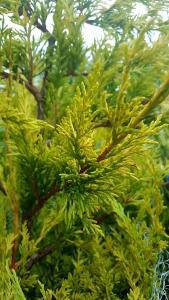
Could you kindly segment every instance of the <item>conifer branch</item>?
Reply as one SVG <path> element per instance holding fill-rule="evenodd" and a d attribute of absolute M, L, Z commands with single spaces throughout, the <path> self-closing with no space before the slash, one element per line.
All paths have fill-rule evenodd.
<path fill-rule="evenodd" d="M 39 97 L 41 100 L 40 102 L 39 100 L 40 107 L 38 107 L 38 119 L 44 119 L 44 101 L 42 101 L 44 98 L 45 94 L 46 84 L 48 76 L 48 72 L 51 66 L 52 65 L 48 63 L 48 59 L 46 59 L 46 67 L 44 71 L 44 75 L 41 89 L 39 93 Z M 55 38 L 48 30 L 44 21 L 43 24 L 39 23 L 38 18 L 38 16 L 34 18 L 34 20 L 33 25 L 43 33 L 47 33 L 49 36 L 48 41 L 48 45 L 47 52 L 50 52 L 50 59 L 53 54 L 53 51 L 56 40 Z M 28 3 L 25 8 L 27 16 L 30 18 L 34 13 L 29 3 Z M 19 15 L 19 16 L 23 15 L 23 9 Z"/>
<path fill-rule="evenodd" d="M 26 269 L 28 272 L 32 268 L 34 264 L 38 262 L 43 258 L 52 253 L 56 248 L 57 247 L 53 245 L 49 245 L 44 248 L 40 250 L 29 258 L 26 264 Z M 101 223 L 102 222 L 110 216 L 109 214 L 107 214 L 93 218 L 96 220 L 97 224 Z"/>
<path fill-rule="evenodd" d="M 3 194 L 3 195 L 7 196 L 7 193 L 3 184 L 1 180 L 0 181 L 0 190 Z"/>
<path fill-rule="evenodd" d="M 36 253 L 30 257 L 26 265 L 26 270 L 29 271 L 30 271 L 30 270 L 35 263 L 39 262 L 39 260 L 40 260 L 53 252 L 56 248 L 54 245 L 50 245 L 40 250 Z M 103 223 L 102 222 L 110 216 L 109 214 L 105 214 L 105 215 L 98 216 L 93 219 L 97 222 L 97 224 Z"/>
<path fill-rule="evenodd" d="M 101 128 L 111 128 L 112 126 L 111 122 L 108 120 L 107 121 L 100 123 L 99 123 L 93 126 L 95 127 L 93 127 L 94 129 Z"/>
<path fill-rule="evenodd" d="M 33 24 L 34 24 L 34 26 L 38 28 L 38 29 L 44 33 L 51 33 L 47 30 L 46 25 L 45 23 L 41 24 L 39 23 L 38 18 L 39 17 L 36 17 Z M 26 12 L 27 16 L 27 17 L 31 18 L 29 17 L 33 16 L 34 12 L 30 5 L 29 1 L 24 8 Z M 23 6 L 22 3 L 18 9 L 18 14 L 20 18 L 23 14 Z"/>
<path fill-rule="evenodd" d="M 48 246 L 47 246 L 44 248 L 38 251 L 38 252 L 31 256 L 27 262 L 26 266 L 26 270 L 29 271 L 35 263 L 36 263 L 43 258 L 49 254 L 51 254 L 55 249 L 55 247 L 50 245 Z"/>
<path fill-rule="evenodd" d="M 71 70 L 67 72 L 65 76 L 71 76 L 75 77 L 80 75 L 81 76 L 87 77 L 88 76 L 88 72 L 86 71 L 81 72 L 83 73 L 76 73 L 75 71 Z"/>
<path fill-rule="evenodd" d="M 17 81 L 21 84 L 25 86 L 29 92 L 33 95 L 37 103 L 38 110 L 38 114 L 37 114 L 38 119 L 43 119 L 44 111 L 43 105 L 44 101 L 43 97 L 42 97 L 41 93 L 38 89 L 38 88 L 33 85 L 34 84 L 23 79 L 15 74 L 13 74 L 12 77 L 13 80 Z M 0 73 L 0 76 L 4 79 L 8 79 L 11 75 L 11 74 L 4 71 Z"/>
<path fill-rule="evenodd" d="M 41 90 L 40 92 L 43 99 L 45 97 L 46 83 L 47 83 L 48 75 L 49 71 L 51 67 L 51 64 L 48 58 L 46 58 L 46 66 L 43 79 Z M 54 47 L 56 40 L 53 36 L 53 35 L 49 33 L 50 35 L 50 36 L 48 40 L 48 47 L 46 52 L 49 54 L 50 60 L 53 55 L 54 51 Z"/>
<path fill-rule="evenodd" d="M 32 84 L 29 83 L 21 78 L 15 74 L 13 74 L 12 77 L 13 80 L 17 81 L 21 84 L 25 86 L 35 98 L 36 99 L 40 96 L 37 94 L 40 94 L 38 89 Z M 4 71 L 0 73 L 0 76 L 4 79 L 8 79 L 11 74 Z"/>
<path fill-rule="evenodd" d="M 28 223 L 28 227 L 30 228 L 32 224 L 33 217 L 35 217 L 44 206 L 45 204 L 49 199 L 50 198 L 57 193 L 61 191 L 61 190 L 56 184 L 56 182 L 54 182 L 51 187 L 50 191 L 46 193 L 47 194 L 43 197 L 45 198 L 40 199 L 38 195 L 38 201 L 37 205 L 36 205 L 33 207 L 28 215 L 24 214 L 22 220 L 23 224 L 26 220 Z"/>
<path fill-rule="evenodd" d="M 32 182 L 32 190 L 35 196 L 35 199 L 37 200 L 37 204 L 38 203 L 41 201 L 39 191 L 35 181 L 34 179 Z"/>
<path fill-rule="evenodd" d="M 169 94 L 169 71 L 166 79 L 162 85 L 160 87 L 155 93 L 151 99 L 144 107 L 144 108 L 136 118 L 131 122 L 130 127 L 133 128 L 137 126 L 152 110 L 153 109 L 167 98 Z"/>
<path fill-rule="evenodd" d="M 110 216 L 107 214 L 104 215 L 98 216 L 93 219 L 98 223 L 96 224 L 98 224 L 102 222 L 106 219 L 108 219 L 106 218 Z"/>
<path fill-rule="evenodd" d="M 151 111 L 168 97 L 169 93 L 169 72 L 166 80 L 154 94 L 150 101 L 149 101 L 145 104 L 143 109 L 134 120 L 130 123 L 129 128 L 135 128 Z M 105 159 L 106 159 L 107 154 L 114 148 L 112 147 L 116 145 L 120 142 L 129 134 L 127 133 L 122 133 L 117 139 L 117 140 L 109 144 L 109 146 L 105 148 L 103 152 L 97 157 L 97 162 L 99 162 Z"/>
<path fill-rule="evenodd" d="M 44 33 L 46 33 L 50 34 L 50 33 L 47 28 L 45 24 L 42 24 L 42 25 L 38 22 L 38 18 L 37 18 L 34 23 L 34 27 L 35 25 L 38 29 Z"/>
<path fill-rule="evenodd" d="M 17 266 L 17 262 L 16 260 L 17 256 L 18 244 L 19 226 L 19 208 L 16 197 L 15 196 L 14 194 L 13 205 L 13 217 L 14 215 L 13 225 L 15 237 L 13 244 L 12 250 L 12 254 L 11 269 L 12 269 L 16 270 Z"/>
<path fill-rule="evenodd" d="M 13 243 L 12 252 L 12 256 L 11 269 L 15 270 L 16 272 L 17 266 L 16 258 L 18 246 L 18 241 L 15 239 Z"/>
<path fill-rule="evenodd" d="M 107 154 L 111 151 L 113 147 L 113 143 L 112 143 L 107 147 L 106 147 L 102 153 L 97 157 L 97 162 L 99 162 L 105 159 Z"/>

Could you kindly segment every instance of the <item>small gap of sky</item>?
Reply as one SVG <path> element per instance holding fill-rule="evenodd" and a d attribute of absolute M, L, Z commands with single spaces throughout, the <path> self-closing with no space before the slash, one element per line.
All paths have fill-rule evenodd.
<path fill-rule="evenodd" d="M 91 47 L 95 40 L 97 41 L 103 39 L 104 37 L 104 33 L 103 29 L 99 28 L 99 27 L 88 24 L 84 24 L 82 29 L 82 33 L 86 44 L 87 44 L 88 47 Z M 135 7 L 134 10 L 134 14 L 138 16 L 140 16 L 146 12 L 145 6 L 142 4 L 138 3 Z M 108 9 L 111 5 L 115 3 L 115 0 L 102 0 L 102 5 L 103 9 Z M 109 42 L 113 44 L 113 41 L 111 41 Z"/>
<path fill-rule="evenodd" d="M 84 38 L 85 44 L 89 47 L 91 47 L 95 40 L 96 41 L 101 40 L 104 36 L 104 31 L 100 28 L 99 27 L 88 24 L 84 24 L 82 29 L 82 33 Z M 139 4 L 135 7 L 134 11 L 136 15 L 140 15 L 145 13 L 145 9 L 144 5 L 140 4 Z M 106 9 L 110 7 L 111 5 L 115 3 L 115 0 L 102 0 L 101 3 L 101 5 L 102 9 Z M 5 16 L 5 20 L 9 27 L 15 28 L 16 30 L 20 30 L 20 26 L 17 25 L 12 23 L 9 18 L 10 17 Z M 49 31 L 51 31 L 53 22 L 52 15 L 49 15 L 47 21 L 47 27 Z M 40 36 L 40 31 L 37 29 L 36 28 L 34 33 L 37 38 Z"/>

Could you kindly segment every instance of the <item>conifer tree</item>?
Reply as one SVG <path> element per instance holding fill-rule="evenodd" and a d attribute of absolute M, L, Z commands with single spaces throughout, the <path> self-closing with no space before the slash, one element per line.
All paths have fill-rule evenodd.
<path fill-rule="evenodd" d="M 96 300 L 104 299 L 121 300 L 125 299 L 132 300 L 162 299 L 165 291 L 161 285 L 158 269 L 164 252 L 168 246 L 167 235 L 165 229 L 163 195 L 161 191 L 164 175 L 156 151 L 157 139 L 166 127 L 163 116 L 159 112 L 161 103 L 168 99 L 169 87 L 168 23 L 163 18 L 163 12 L 167 13 L 167 1 L 126 1 L 118 0 L 107 10 L 97 1 L 86 0 L 76 1 L 48 0 L 40 1 L 0 1 L 1 21 L 0 44 L 0 71 L 1 77 L 0 104 L 0 260 L 0 299 L 26 300 L 30 299 L 63 300 L 85 299 Z M 105 37 L 102 42 L 96 42 L 90 50 L 85 46 L 82 34 L 83 23 L 97 25 L 104 29 Z M 145 14 L 137 17 L 133 10 L 135 3 L 142 3 L 145 7 Z M 19 25 L 17 30 L 6 25 L 5 19 L 8 14 L 12 22 Z M 53 18 L 52 31 L 47 28 L 47 19 L 50 14 Z M 35 28 L 41 31 L 40 38 L 34 37 Z"/>

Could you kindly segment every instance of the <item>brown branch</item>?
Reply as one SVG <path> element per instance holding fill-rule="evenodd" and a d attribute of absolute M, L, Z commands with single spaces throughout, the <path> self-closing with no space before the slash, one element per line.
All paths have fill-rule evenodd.
<path fill-rule="evenodd" d="M 41 31 L 44 33 L 51 33 L 47 30 L 46 25 L 47 24 L 40 24 L 38 20 L 38 15 L 35 19 L 33 24 Z M 33 16 L 34 12 L 30 5 L 29 0 L 24 7 L 25 10 L 28 18 L 31 18 L 29 17 Z M 21 4 L 18 9 L 18 14 L 20 18 L 23 14 L 23 5 Z"/>
<path fill-rule="evenodd" d="M 44 100 L 42 96 L 40 91 L 39 91 L 37 87 L 36 87 L 32 84 L 18 76 L 15 75 L 17 74 L 12 74 L 12 79 L 19 82 L 20 84 L 24 85 L 27 89 L 34 97 L 37 103 L 38 111 L 37 118 L 41 120 L 44 118 Z M 11 75 L 11 74 L 4 71 L 0 73 L 0 76 L 4 79 L 8 79 Z"/>
<path fill-rule="evenodd" d="M 110 216 L 111 215 L 106 214 L 104 215 L 95 217 L 94 219 L 97 223 L 98 224 L 102 222 Z"/>
<path fill-rule="evenodd" d="M 112 126 L 111 122 L 108 120 L 107 121 L 100 123 L 94 125 L 93 129 L 102 128 L 111 128 Z"/>
<path fill-rule="evenodd" d="M 49 37 L 48 42 L 48 47 L 47 51 L 49 52 L 50 50 L 50 58 L 53 54 L 53 51 L 56 40 L 55 38 L 48 30 L 45 23 L 41 24 L 40 24 L 38 20 L 38 16 L 34 18 L 34 20 L 33 25 L 38 28 L 41 32 L 46 33 L 48 33 Z M 44 71 L 45 72 L 42 84 L 41 91 L 39 92 L 39 96 L 41 96 L 41 99 L 44 99 L 45 93 L 46 84 L 48 76 L 48 72 L 51 66 L 51 64 L 48 64 L 48 59 L 45 61 L 47 62 L 46 67 Z M 26 13 L 29 18 L 30 18 L 33 16 L 34 12 L 29 3 L 27 3 L 27 5 L 25 7 Z M 38 119 L 43 119 L 44 111 L 42 113 L 42 108 L 43 104 L 42 103 L 43 101 L 38 102 L 41 103 L 41 107 L 39 107 L 38 116 L 39 116 Z M 20 15 L 20 17 L 23 13 L 23 10 Z M 33 79 L 33 76 L 32 77 Z"/>
<path fill-rule="evenodd" d="M 16 257 L 17 253 L 18 245 L 18 241 L 15 239 L 13 243 L 12 251 L 12 255 L 11 268 L 12 269 L 16 271 L 17 267 Z"/>
<path fill-rule="evenodd" d="M 50 246 L 52 245 L 48 246 L 38 251 L 38 252 L 31 256 L 27 262 L 26 266 L 26 270 L 29 271 L 36 262 L 37 262 L 46 256 L 54 251 L 56 247 L 54 246 Z"/>
<path fill-rule="evenodd" d="M 3 184 L 1 180 L 0 181 L 0 190 L 6 197 L 7 195 L 7 193 Z"/>
<path fill-rule="evenodd" d="M 139 123 L 151 112 L 153 108 L 154 108 L 167 98 L 169 94 L 169 71 L 166 80 L 162 84 L 159 89 L 155 92 L 151 99 L 144 106 L 143 110 L 138 114 L 136 118 L 133 119 L 129 126 L 129 128 L 136 128 Z M 122 133 L 117 139 L 115 142 L 109 143 L 111 144 L 107 147 L 105 149 L 97 158 L 97 162 L 99 162 L 105 159 L 106 159 L 107 154 L 112 150 L 113 146 L 117 145 L 117 144 L 125 138 L 128 134 L 127 131 L 126 133 Z"/>
<path fill-rule="evenodd" d="M 112 142 L 108 147 L 106 147 L 102 153 L 97 157 L 96 161 L 99 162 L 105 159 L 106 159 L 106 155 L 111 151 L 114 145 Z M 89 168 L 89 165 L 85 165 L 87 164 L 83 165 L 82 165 L 79 173 L 82 174 L 86 172 Z"/>
<path fill-rule="evenodd" d="M 83 73 L 76 73 L 75 71 L 71 70 L 72 71 L 68 71 L 64 76 L 72 76 L 74 77 L 78 76 L 82 76 L 87 77 L 88 76 L 88 72 L 86 71 L 81 72 Z"/>
<path fill-rule="evenodd" d="M 38 20 L 38 17 L 36 17 L 34 23 L 33 23 L 35 27 L 37 27 L 41 32 L 51 34 L 48 30 L 45 23 L 44 24 L 40 24 Z M 27 6 L 28 7 L 24 7 L 26 11 L 28 17 L 30 18 L 33 14 L 34 13 L 32 9 L 28 3 Z M 88 24 L 97 26 L 98 24 L 98 18 L 94 19 L 96 20 L 90 20 L 86 19 L 85 22 L 85 23 L 89 23 Z M 20 10 L 19 16 L 22 16 L 23 14 L 23 9 L 22 11 Z M 50 2 L 54 2 L 55 4 L 56 0 L 54 0 Z"/>
<path fill-rule="evenodd" d="M 29 271 L 30 271 L 30 270 L 34 264 L 38 262 L 43 258 L 52 253 L 56 248 L 56 246 L 52 245 L 50 245 L 40 250 L 29 258 L 26 265 L 26 270 Z M 102 222 L 110 216 L 111 215 L 106 214 L 104 215 L 93 218 L 97 221 L 97 225 L 98 224 Z"/>
<path fill-rule="evenodd" d="M 21 84 L 25 86 L 31 93 L 32 94 L 34 95 L 35 99 L 37 99 L 40 93 L 38 89 L 34 86 L 30 84 L 26 81 L 19 77 L 18 78 L 16 74 L 13 74 L 12 77 L 13 80 L 17 81 Z M 0 76 L 4 79 L 8 79 L 11 74 L 4 71 L 2 71 L 1 73 L 0 71 Z"/>
<path fill-rule="evenodd" d="M 41 32 L 50 34 L 51 36 L 51 34 L 48 30 L 46 26 L 46 24 L 40 24 L 38 20 L 38 17 L 37 17 L 34 22 L 34 26 L 38 28 Z"/>
<path fill-rule="evenodd" d="M 29 215 L 24 214 L 22 220 L 23 224 L 26 220 L 28 223 L 28 227 L 30 228 L 31 224 L 32 226 L 32 221 L 33 217 L 37 215 L 42 208 L 43 208 L 45 204 L 48 200 L 50 198 L 55 194 L 61 191 L 61 190 L 56 184 L 56 182 L 54 182 L 51 187 L 51 190 L 45 194 L 44 198 L 40 199 L 39 200 L 37 204 L 37 205 L 34 206 L 31 210 L 29 214 Z"/>
<path fill-rule="evenodd" d="M 44 33 L 46 33 L 50 34 L 50 33 L 46 27 L 46 25 L 45 24 L 41 25 L 38 21 L 38 19 L 36 19 L 34 23 L 34 27 L 35 26 L 41 31 Z"/>
<path fill-rule="evenodd" d="M 112 143 L 107 147 L 106 147 L 102 153 L 97 157 L 97 162 L 99 162 L 105 159 L 107 154 L 111 151 L 113 147 L 113 143 Z"/>
<path fill-rule="evenodd" d="M 56 248 L 53 244 L 53 246 L 50 245 L 40 250 L 36 253 L 30 257 L 26 265 L 26 270 L 29 271 L 35 263 L 36 263 L 49 254 L 53 252 Z M 94 217 L 94 219 L 97 223 L 98 224 L 99 224 L 106 220 L 110 215 L 111 214 L 105 214 L 103 215 Z M 50 191 L 52 192 L 48 193 L 48 196 L 54 192 Z"/>
<path fill-rule="evenodd" d="M 32 181 L 32 190 L 35 196 L 35 198 L 37 201 L 38 204 L 41 200 L 40 199 L 40 194 L 38 188 L 34 179 Z"/>
<path fill-rule="evenodd" d="M 30 271 L 30 270 L 34 264 L 38 262 L 43 258 L 52 253 L 56 248 L 56 246 L 52 245 L 50 245 L 40 250 L 29 258 L 26 265 L 26 270 L 29 271 Z M 111 216 L 107 214 L 105 215 L 99 216 L 94 218 L 97 222 L 98 224 L 102 222 L 108 217 Z"/>
<path fill-rule="evenodd" d="M 34 26 L 38 28 L 41 32 L 46 33 L 50 34 L 49 35 L 47 52 L 50 53 L 49 57 L 51 58 L 53 54 L 54 47 L 56 40 L 52 33 L 49 32 L 47 28 L 45 23 L 41 24 L 40 24 L 38 20 L 38 16 L 37 16 L 34 21 Z M 40 93 L 41 97 L 41 99 L 44 99 L 45 95 L 46 84 L 48 77 L 48 73 L 51 67 L 51 63 L 48 63 L 48 57 L 46 60 L 46 68 L 44 71 L 44 76 Z M 30 18 L 34 13 L 29 3 L 26 3 L 28 4 L 24 7 L 26 11 L 27 16 Z M 44 112 L 42 113 L 42 108 L 43 104 L 41 103 L 44 101 L 40 101 L 37 103 L 41 104 L 41 107 L 39 107 L 38 116 L 39 116 L 38 119 L 43 119 L 42 115 Z M 65 75 L 68 76 L 77 76 L 80 74 L 76 74 L 76 72 L 72 71 L 69 72 Z M 83 72 L 79 75 L 85 76 L 89 75 L 88 74 L 87 72 Z M 23 15 L 23 11 L 22 9 L 19 15 L 19 16 Z"/>
<path fill-rule="evenodd" d="M 48 40 L 48 46 L 46 52 L 48 54 L 46 58 L 46 66 L 44 74 L 44 76 L 42 84 L 41 91 L 40 90 L 41 95 L 44 99 L 45 96 L 45 93 L 46 85 L 48 77 L 49 70 L 50 70 L 52 66 L 50 61 L 52 56 L 53 56 L 54 52 L 54 48 L 56 40 L 54 36 L 53 35 L 49 33 L 50 35 L 49 39 Z"/>
<path fill-rule="evenodd" d="M 15 237 L 16 235 L 14 242 L 13 241 L 12 254 L 11 269 L 12 269 L 16 270 L 17 268 L 17 261 L 16 261 L 18 246 L 18 240 L 19 224 L 19 209 L 17 203 L 14 203 L 13 213 L 14 215 L 14 224 L 13 222 L 14 231 Z"/>
<path fill-rule="evenodd" d="M 14 192 L 12 201 L 13 217 L 13 230 L 15 238 L 13 243 L 12 252 L 11 269 L 17 270 L 17 260 L 16 262 L 18 246 L 19 226 L 19 209 L 17 196 L 16 189 L 14 186 Z M 13 178 L 10 175 L 11 179 Z"/>

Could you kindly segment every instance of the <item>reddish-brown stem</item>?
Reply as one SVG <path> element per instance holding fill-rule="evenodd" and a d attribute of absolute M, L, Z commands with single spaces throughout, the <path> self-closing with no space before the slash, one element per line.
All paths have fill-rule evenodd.
<path fill-rule="evenodd" d="M 55 250 L 55 247 L 50 245 L 40 250 L 36 253 L 30 257 L 26 265 L 26 270 L 29 271 L 35 263 L 42 259 L 42 258 L 46 256 Z"/>
<path fill-rule="evenodd" d="M 111 151 L 113 147 L 113 143 L 112 143 L 107 147 L 106 147 L 102 153 L 97 157 L 96 161 L 99 162 L 105 159 L 107 154 Z M 86 172 L 88 170 L 89 166 L 90 165 L 86 165 L 86 164 L 82 166 L 81 167 L 80 172 L 78 173 L 82 174 Z"/>
<path fill-rule="evenodd" d="M 6 197 L 7 195 L 7 193 L 3 184 L 1 180 L 0 181 L 0 190 Z"/>
<path fill-rule="evenodd" d="M 39 192 L 38 188 L 34 179 L 33 178 L 32 185 L 32 190 L 34 194 L 37 201 L 38 204 L 40 201 L 41 201 Z"/>
<path fill-rule="evenodd" d="M 19 214 L 18 206 L 16 205 L 15 204 L 17 203 L 14 204 L 15 206 L 13 210 L 14 214 L 14 233 L 16 237 L 13 243 L 12 251 L 12 255 L 11 268 L 15 270 L 16 270 L 17 267 L 16 262 L 17 250 L 18 246 L 18 242 L 17 238 L 19 225 L 19 218 L 18 214 Z"/>
<path fill-rule="evenodd" d="M 106 147 L 102 153 L 97 157 L 97 162 L 99 162 L 105 159 L 107 154 L 111 151 L 113 147 L 113 143 L 112 143 L 107 147 Z"/>
<path fill-rule="evenodd" d="M 29 271 L 35 263 L 36 263 L 49 254 L 53 252 L 56 248 L 56 246 L 52 245 L 50 245 L 46 247 L 38 251 L 38 252 L 31 256 L 27 262 L 26 266 L 26 270 Z M 93 218 L 96 220 L 97 224 L 98 224 L 102 222 L 110 216 L 111 215 L 106 214 L 104 215 Z"/>
<path fill-rule="evenodd" d="M 110 216 L 107 214 L 104 215 L 98 216 L 94 218 L 96 220 L 97 224 L 101 223 L 102 222 L 108 217 Z"/>
<path fill-rule="evenodd" d="M 23 224 L 26 221 L 28 221 L 28 227 L 30 227 L 31 226 L 33 217 L 36 216 L 43 207 L 50 197 L 54 195 L 54 194 L 59 192 L 62 190 L 55 184 L 57 183 L 53 183 L 53 184 L 50 191 L 46 193 L 47 194 L 43 197 L 45 198 L 39 199 L 38 204 L 34 206 L 31 210 L 29 215 L 24 215 L 23 218 Z"/>
<path fill-rule="evenodd" d="M 41 94 L 41 93 L 36 86 L 35 87 L 32 83 L 25 80 L 24 80 L 18 76 L 17 76 L 14 74 L 12 75 L 4 71 L 0 73 L 0 76 L 5 79 L 8 79 L 11 75 L 12 77 L 12 79 L 17 81 L 21 84 L 25 86 L 29 92 L 33 95 L 37 103 L 38 111 L 37 118 L 41 120 L 42 119 L 44 118 L 44 99 Z"/>
<path fill-rule="evenodd" d="M 11 265 L 11 269 L 14 269 L 16 272 L 16 259 L 17 249 L 18 243 L 17 245 L 17 240 L 15 239 L 13 243 L 12 252 L 12 258 Z"/>

